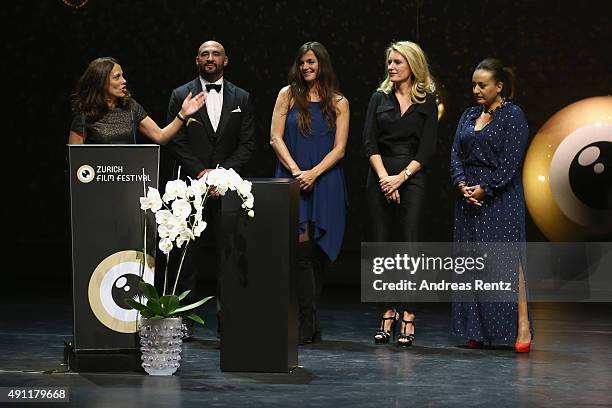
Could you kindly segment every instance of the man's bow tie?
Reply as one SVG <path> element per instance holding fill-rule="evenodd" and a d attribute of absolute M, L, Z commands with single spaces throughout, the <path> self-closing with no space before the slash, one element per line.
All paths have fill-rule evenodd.
<path fill-rule="evenodd" d="M 222 85 L 220 84 L 205 84 L 206 91 L 210 93 L 211 89 L 217 91 L 218 93 L 221 92 Z"/>

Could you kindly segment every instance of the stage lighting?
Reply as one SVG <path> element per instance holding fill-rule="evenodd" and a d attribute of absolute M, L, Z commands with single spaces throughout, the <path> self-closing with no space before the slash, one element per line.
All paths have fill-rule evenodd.
<path fill-rule="evenodd" d="M 88 4 L 89 0 L 62 0 L 63 3 L 68 6 L 72 8 L 77 9 L 81 8 Z"/>

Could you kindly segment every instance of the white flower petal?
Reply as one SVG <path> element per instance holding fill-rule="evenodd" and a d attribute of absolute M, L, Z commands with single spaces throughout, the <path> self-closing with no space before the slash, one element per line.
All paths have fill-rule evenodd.
<path fill-rule="evenodd" d="M 161 239 L 159 243 L 159 249 L 165 254 L 167 254 L 172 250 L 173 246 L 172 241 L 166 238 L 162 239 Z"/>
<path fill-rule="evenodd" d="M 172 210 L 174 216 L 180 219 L 184 219 L 188 217 L 191 213 L 191 206 L 187 200 L 183 199 L 178 199 L 173 202 L 171 206 Z"/>
<path fill-rule="evenodd" d="M 140 206 L 141 210 L 147 211 L 146 210 L 151 208 L 151 200 L 147 197 L 140 197 Z"/>
<path fill-rule="evenodd" d="M 157 211 L 155 216 L 156 218 L 156 223 L 159 224 L 168 224 L 173 217 L 174 217 L 172 213 L 168 210 L 159 210 L 161 211 Z"/>
<path fill-rule="evenodd" d="M 204 230 L 206 229 L 207 225 L 207 224 L 205 221 L 201 220 L 199 221 L 198 221 L 194 227 L 194 231 L 193 232 L 196 237 L 199 237 Z"/>
<path fill-rule="evenodd" d="M 170 229 L 167 224 L 160 224 L 158 227 L 158 234 L 160 238 L 169 238 L 170 234 Z"/>
<path fill-rule="evenodd" d="M 172 180 L 168 181 L 165 188 L 165 192 L 163 198 L 163 200 L 167 203 L 177 198 L 185 198 L 186 196 L 187 186 L 184 180 L 176 179 L 178 180 Z"/>

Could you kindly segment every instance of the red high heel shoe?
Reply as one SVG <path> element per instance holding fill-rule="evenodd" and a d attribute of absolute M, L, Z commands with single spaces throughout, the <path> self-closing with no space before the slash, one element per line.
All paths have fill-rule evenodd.
<path fill-rule="evenodd" d="M 482 349 L 484 345 L 484 342 L 475 340 L 473 339 L 469 339 L 467 345 L 468 348 L 473 349 Z"/>
<path fill-rule="evenodd" d="M 530 347 L 532 342 L 531 340 L 528 342 L 522 343 L 518 341 L 515 342 L 515 346 L 514 346 L 516 354 L 517 353 L 527 353 L 530 351 Z"/>

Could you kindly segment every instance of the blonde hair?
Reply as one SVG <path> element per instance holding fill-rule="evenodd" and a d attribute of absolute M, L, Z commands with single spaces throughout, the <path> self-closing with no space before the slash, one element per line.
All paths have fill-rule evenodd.
<path fill-rule="evenodd" d="M 386 50 L 386 61 L 388 61 L 391 52 L 395 51 L 402 55 L 406 60 L 412 72 L 413 82 L 411 92 L 411 98 L 414 103 L 425 103 L 427 93 L 433 93 L 435 90 L 435 84 L 433 78 L 430 73 L 426 57 L 423 51 L 419 45 L 413 42 L 407 41 L 399 41 L 391 44 Z M 387 71 L 386 77 L 379 86 L 377 90 L 387 94 L 391 93 L 394 86 Z"/>

